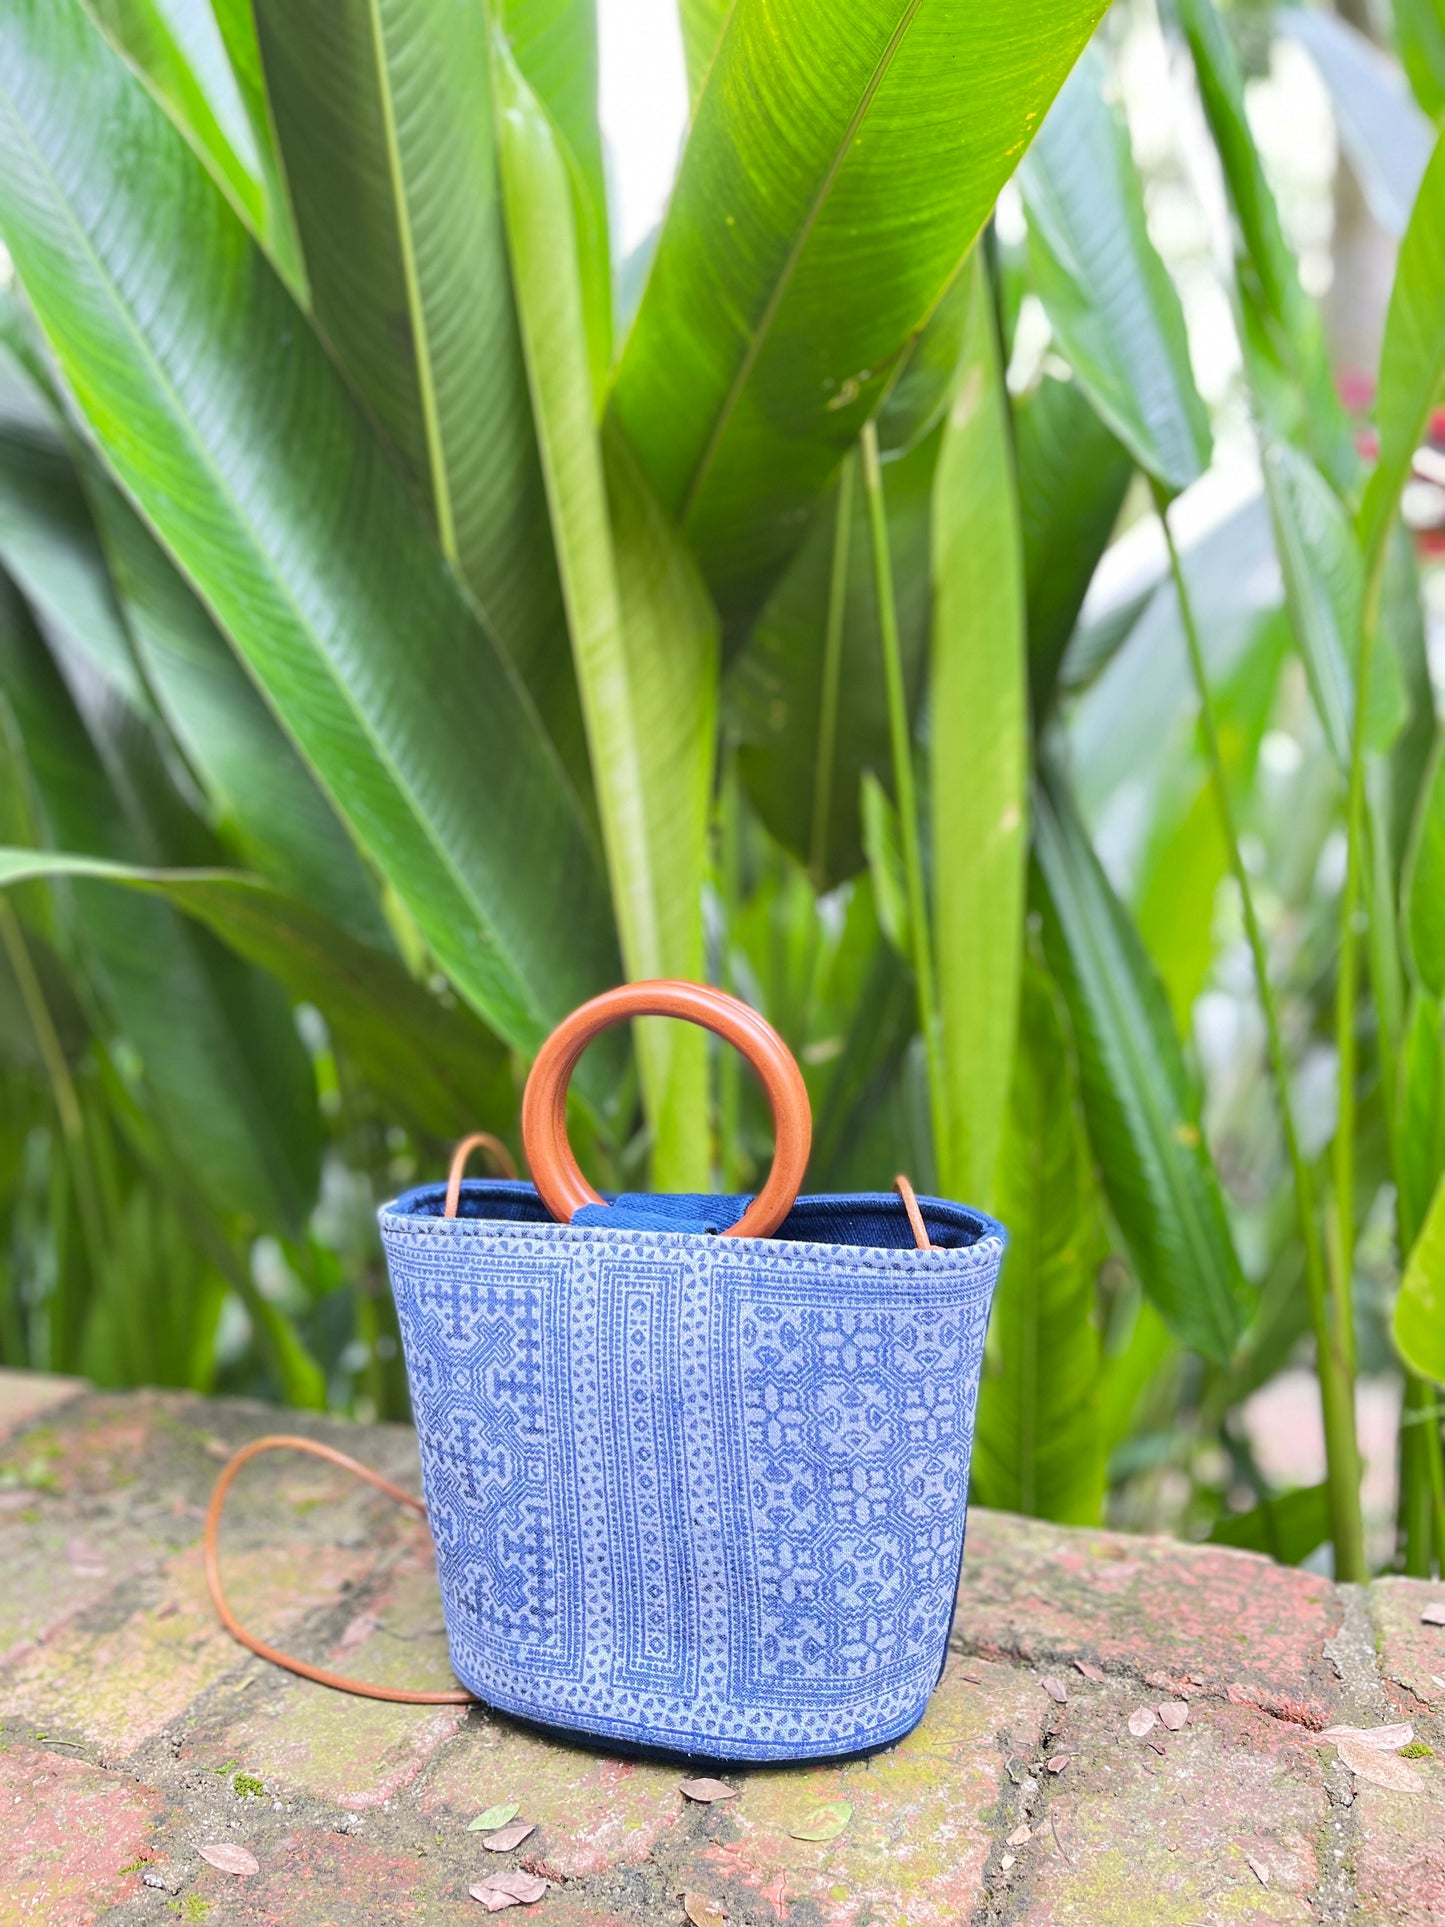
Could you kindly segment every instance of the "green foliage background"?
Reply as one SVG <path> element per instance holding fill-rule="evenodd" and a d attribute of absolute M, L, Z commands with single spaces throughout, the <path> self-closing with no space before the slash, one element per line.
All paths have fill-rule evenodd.
<path fill-rule="evenodd" d="M 0 0 L 0 232 L 12 262 L 0 322 L 0 1362 L 397 1416 L 407 1408 L 373 1210 L 478 1127 L 512 1142 L 529 1057 L 571 1006 L 624 976 L 710 978 L 762 1008 L 801 1058 L 815 1111 L 811 1189 L 883 1188 L 894 1175 L 999 1211 L 1012 1233 L 980 1401 L 976 1496 L 1057 1519 L 1165 1526 L 1365 1572 L 1353 1391 L 1361 1369 L 1402 1373 L 1399 1529 L 1384 1558 L 1426 1574 L 1445 1556 L 1439 1383 L 1445 1379 L 1445 760 L 1426 640 L 1445 454 L 1429 445 L 1445 367 L 1445 13 L 1439 0 L 1399 0 L 1390 17 L 1100 0 L 684 0 L 691 119 L 667 215 L 634 260 L 610 243 L 591 0 Z M 590 1052 L 573 1098 L 573 1138 L 599 1184 L 747 1188 L 768 1159 L 767 1112 L 741 1068 L 679 1028 L 650 1024 Z M 1356 191 L 1400 248 L 1377 374 L 1349 413 L 1249 106 L 1282 48 L 1314 63 Z M 1330 1465 L 1319 1488 L 1272 1490 L 1241 1415 L 1248 1396 L 1300 1361 L 1317 1370 Z M 1140 150 L 1121 108 L 1123 65 L 1142 34 L 1157 50 L 1205 186 Z M 1239 365 L 1202 399 L 1190 329 L 1229 312 Z M 1218 211 L 1205 265 L 1158 249 L 1181 193 Z"/>

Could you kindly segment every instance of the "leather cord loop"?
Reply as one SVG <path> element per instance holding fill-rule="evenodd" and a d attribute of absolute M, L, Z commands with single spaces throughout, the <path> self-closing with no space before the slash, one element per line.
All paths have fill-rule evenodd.
<path fill-rule="evenodd" d="M 455 1147 L 449 1169 L 443 1217 L 450 1219 L 456 1218 L 459 1206 L 461 1187 L 467 1163 L 474 1151 L 481 1149 L 488 1153 L 500 1175 L 508 1180 L 517 1180 L 518 1174 L 515 1163 L 505 1143 L 492 1133 L 481 1131 L 465 1136 Z"/>
<path fill-rule="evenodd" d="M 775 1231 L 793 1205 L 805 1174 L 811 1143 L 811 1112 L 802 1074 L 783 1040 L 752 1007 L 713 987 L 674 979 L 622 985 L 583 1004 L 559 1025 L 540 1050 L 526 1085 L 522 1108 L 522 1132 L 527 1161 L 539 1195 L 555 1219 L 566 1224 L 583 1206 L 604 1202 L 580 1172 L 566 1133 L 566 1096 L 571 1075 L 587 1044 L 602 1030 L 623 1020 L 648 1016 L 676 1017 L 710 1030 L 741 1051 L 761 1078 L 772 1111 L 775 1131 L 774 1159 L 766 1182 L 737 1224 L 720 1235 L 732 1237 L 766 1237 Z"/>
<path fill-rule="evenodd" d="M 932 1250 L 932 1246 L 913 1186 L 907 1176 L 900 1173 L 895 1176 L 894 1184 L 900 1195 L 914 1238 L 916 1248 L 920 1250 Z"/>
<path fill-rule="evenodd" d="M 222 1469 L 208 1506 L 203 1541 L 206 1578 L 210 1596 L 225 1629 L 240 1644 L 267 1661 L 310 1681 L 357 1696 L 415 1705 L 474 1704 L 476 1696 L 462 1688 L 446 1691 L 422 1691 L 387 1687 L 360 1681 L 310 1664 L 273 1647 L 242 1627 L 229 1607 L 222 1585 L 219 1560 L 219 1531 L 225 1497 L 234 1478 L 247 1463 L 264 1452 L 287 1449 L 317 1457 L 347 1470 L 420 1516 L 427 1516 L 424 1502 L 336 1448 L 296 1435 L 265 1435 L 240 1448 Z"/>

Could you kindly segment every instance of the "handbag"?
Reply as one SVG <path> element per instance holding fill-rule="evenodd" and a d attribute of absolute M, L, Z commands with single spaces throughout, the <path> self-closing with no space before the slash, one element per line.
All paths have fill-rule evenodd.
<path fill-rule="evenodd" d="M 625 986 L 594 999 L 567 1018 L 539 1052 L 522 1100 L 523 1141 L 533 1179 L 462 1180 L 469 1140 L 459 1147 L 448 1183 L 417 1187 L 381 1209 L 380 1226 L 401 1332 L 452 1664 L 465 1692 L 407 1699 L 476 1699 L 541 1726 L 618 1747 L 749 1762 L 841 1755 L 886 1745 L 916 1725 L 943 1668 L 963 1552 L 970 1454 L 987 1319 L 1005 1243 L 1002 1227 L 978 1211 L 911 1192 L 798 1197 L 812 1134 L 803 1076 L 777 1033 L 750 1007 L 708 986 L 661 981 Z M 605 1202 L 583 1178 L 566 1137 L 566 1086 L 585 1045 L 605 1026 L 639 1016 L 678 1016 L 715 1032 L 747 1056 L 766 1089 L 776 1129 L 772 1170 L 755 1198 L 628 1194 Z M 243 1449 L 218 1486 L 206 1540 L 214 1594 L 232 1631 L 266 1656 L 349 1690 L 359 1684 L 292 1661 L 238 1628 L 221 1596 L 214 1535 L 226 1484 L 266 1440 Z M 353 1468 L 406 1503 L 421 1504 L 361 1467 Z"/>

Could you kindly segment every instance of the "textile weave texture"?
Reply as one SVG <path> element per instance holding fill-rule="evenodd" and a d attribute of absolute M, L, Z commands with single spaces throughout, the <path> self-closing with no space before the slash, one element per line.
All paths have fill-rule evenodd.
<path fill-rule="evenodd" d="M 683 1232 L 549 1222 L 527 1186 L 468 1183 L 460 1217 L 442 1218 L 439 1186 L 411 1193 L 380 1215 L 401 1328 L 453 1665 L 461 1681 L 492 1706 L 580 1734 L 699 1756 L 761 1760 L 847 1753 L 894 1740 L 919 1720 L 943 1663 L 962 1553 L 970 1450 L 987 1319 L 1004 1243 L 997 1225 L 957 1206 L 924 1204 L 936 1250 L 911 1250 L 897 1199 L 800 1200 L 776 1239 L 736 1240 Z M 872 1247 L 831 1242 L 841 1231 L 871 1235 Z"/>

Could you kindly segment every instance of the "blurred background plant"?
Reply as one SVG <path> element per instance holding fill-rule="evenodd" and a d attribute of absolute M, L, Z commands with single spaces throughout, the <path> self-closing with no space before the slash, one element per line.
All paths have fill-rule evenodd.
<path fill-rule="evenodd" d="M 1443 0 L 1305 10 L 1169 1 L 922 0 L 846 10 L 820 0 L 602 7 L 602 69 L 631 111 L 604 152 L 592 0 L 4 0 L 0 8 L 0 225 L 11 261 L 0 340 L 0 1361 L 399 1418 L 406 1388 L 372 1217 L 379 1200 L 442 1170 L 450 1140 L 478 1126 L 512 1142 L 528 1055 L 568 1007 L 624 975 L 709 976 L 762 1008 L 800 1055 L 816 1110 L 810 1189 L 881 1188 L 895 1173 L 998 1211 L 1013 1233 L 981 1392 L 975 1495 L 1028 1513 L 1214 1537 L 1360 1577 L 1370 1565 L 1434 1571 L 1445 1553 L 1439 1381 L 1445 1377 L 1445 772 L 1437 714 L 1445 675 L 1445 192 Z M 588 1057 L 573 1133 L 597 1182 L 746 1189 L 769 1157 L 766 1108 L 737 1063 L 666 1025 Z M 690 106 L 648 75 L 615 76 L 644 16 L 653 42 L 685 50 Z M 658 151 L 669 188 L 659 222 L 628 183 Z"/>

